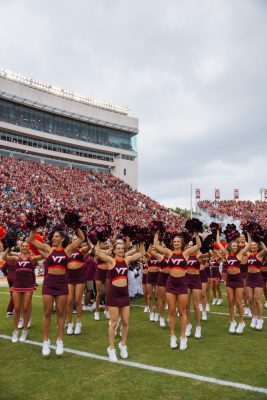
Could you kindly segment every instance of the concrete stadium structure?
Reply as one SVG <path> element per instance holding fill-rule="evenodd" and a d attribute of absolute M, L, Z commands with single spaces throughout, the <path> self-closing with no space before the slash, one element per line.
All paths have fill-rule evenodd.
<path fill-rule="evenodd" d="M 129 116 L 129 110 L 125 107 L 115 105 L 107 102 L 97 101 L 20 75 L 4 69 L 0 69 L 0 154 L 20 157 L 85 169 L 96 169 L 100 171 L 109 172 L 115 176 L 122 179 L 132 187 L 137 188 L 138 156 L 136 148 L 136 139 L 138 132 L 138 119 Z"/>

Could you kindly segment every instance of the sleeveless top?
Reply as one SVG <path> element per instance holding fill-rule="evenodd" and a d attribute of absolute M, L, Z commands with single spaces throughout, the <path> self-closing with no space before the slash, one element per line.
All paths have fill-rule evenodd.
<path fill-rule="evenodd" d="M 229 255 L 226 260 L 227 266 L 227 270 L 230 269 L 235 268 L 239 268 L 240 270 L 240 264 L 241 264 L 240 260 L 237 259 L 236 255 L 233 254 L 229 254 Z"/>
<path fill-rule="evenodd" d="M 170 269 L 174 269 L 185 270 L 187 265 L 187 262 L 184 257 L 182 253 L 183 252 L 173 252 L 170 258 L 169 259 L 169 265 Z"/>
<path fill-rule="evenodd" d="M 82 263 L 84 262 L 84 257 L 80 250 L 78 249 L 74 250 L 74 251 L 69 258 L 69 263 L 73 262 L 77 262 Z"/>
<path fill-rule="evenodd" d="M 192 255 L 190 255 L 187 262 L 187 268 L 185 269 L 192 269 L 198 271 L 199 271 L 200 267 L 200 262 L 196 255 L 194 254 Z"/>
<path fill-rule="evenodd" d="M 16 262 L 16 273 L 20 272 L 21 271 L 28 271 L 33 272 L 35 267 L 34 268 L 33 262 L 31 257 L 27 257 L 29 258 L 23 260 L 20 256 Z"/>
<path fill-rule="evenodd" d="M 55 268 L 66 270 L 67 268 L 68 261 L 68 257 L 66 253 L 65 252 L 64 248 L 53 248 L 52 252 L 50 254 L 47 258 L 46 261 L 46 265 L 48 272 L 52 269 L 57 269 Z"/>
<path fill-rule="evenodd" d="M 257 254 L 250 254 L 247 259 L 248 268 L 253 268 L 260 269 L 262 265 L 262 262 L 257 258 Z"/>
<path fill-rule="evenodd" d="M 128 267 L 125 261 L 125 259 L 115 259 L 116 262 L 115 265 L 109 272 L 110 279 L 112 283 L 117 280 L 122 279 L 127 279 L 128 281 Z"/>
<path fill-rule="evenodd" d="M 161 271 L 168 270 L 170 268 L 169 263 L 169 262 L 168 258 L 164 256 L 162 260 L 158 263 L 159 266 Z"/>

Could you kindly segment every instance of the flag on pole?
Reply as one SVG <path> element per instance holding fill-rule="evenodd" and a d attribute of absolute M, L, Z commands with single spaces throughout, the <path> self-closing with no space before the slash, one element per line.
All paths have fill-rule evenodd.
<path fill-rule="evenodd" d="M 218 189 L 214 189 L 215 195 L 215 200 L 220 200 L 220 189 L 216 188 Z"/>
<path fill-rule="evenodd" d="M 234 189 L 234 198 L 235 200 L 239 200 L 239 189 Z"/>
<path fill-rule="evenodd" d="M 195 198 L 196 200 L 200 200 L 201 196 L 201 190 L 198 188 L 196 188 L 195 191 Z"/>

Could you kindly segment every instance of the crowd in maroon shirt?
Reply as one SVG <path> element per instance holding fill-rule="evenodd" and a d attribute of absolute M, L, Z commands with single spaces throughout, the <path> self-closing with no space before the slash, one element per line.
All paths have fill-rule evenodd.
<path fill-rule="evenodd" d="M 241 221 L 241 223 L 245 223 L 248 221 L 252 220 L 258 223 L 265 228 L 267 228 L 267 202 L 263 201 L 257 201 L 254 203 L 250 201 L 239 201 L 233 200 L 215 201 L 211 201 L 205 200 L 198 202 L 198 207 L 202 210 L 206 211 L 210 216 L 215 217 L 221 217 L 225 215 Z"/>
<path fill-rule="evenodd" d="M 97 224 L 110 224 L 113 229 L 113 234 L 119 233 L 124 224 L 137 225 L 145 228 L 154 218 L 163 221 L 169 229 L 178 230 L 184 227 L 185 219 L 169 210 L 147 196 L 137 191 L 121 180 L 113 176 L 100 172 L 80 170 L 11 157 L 0 157 L 0 225 L 7 227 L 15 225 L 23 232 L 27 213 L 36 209 L 40 209 L 49 216 L 48 229 L 63 220 L 65 207 L 79 209 L 83 222 L 91 226 Z"/>

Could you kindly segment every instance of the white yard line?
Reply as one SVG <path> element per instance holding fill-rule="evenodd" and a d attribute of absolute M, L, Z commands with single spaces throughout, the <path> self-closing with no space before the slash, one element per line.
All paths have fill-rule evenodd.
<path fill-rule="evenodd" d="M 233 382 L 215 378 L 200 375 L 181 371 L 153 366 L 145 364 L 122 360 L 119 360 L 115 363 L 117 364 L 141 369 L 180 377 L 187 378 L 199 381 L 211 383 L 223 386 L 235 388 L 247 391 L 262 393 L 267 394 L 267 388 L 262 388 L 240 383 Z M 83 357 L 105 361 L 109 361 L 108 357 L 103 356 L 83 351 L 73 350 L 75 349 L 64 348 L 65 353 L 68 353 Z M 25 343 L 36 346 L 42 347 L 42 343 L 28 340 L 26 340 Z M 0 338 L 11 341 L 11 337 L 4 335 L 0 334 Z M 53 350 L 57 347 L 52 345 L 50 346 Z"/>

